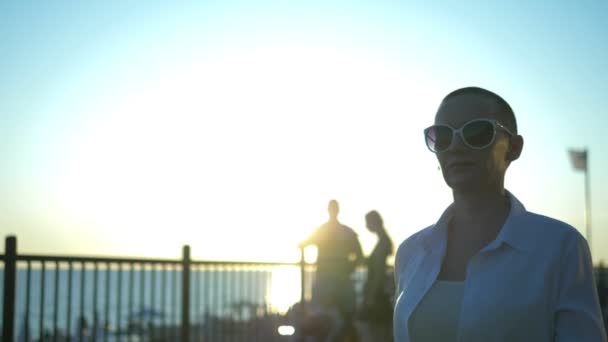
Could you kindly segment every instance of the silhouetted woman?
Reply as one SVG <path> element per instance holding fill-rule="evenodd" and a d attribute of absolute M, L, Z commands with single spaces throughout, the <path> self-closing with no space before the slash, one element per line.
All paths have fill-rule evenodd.
<path fill-rule="evenodd" d="M 435 117 L 435 124 L 424 131 L 427 147 L 437 156 L 445 182 L 453 192 L 453 202 L 435 223 L 406 239 L 398 248 L 395 264 L 396 300 L 394 315 L 394 337 L 399 342 L 454 341 L 478 342 L 495 341 L 599 341 L 606 341 L 594 280 L 590 253 L 587 243 L 577 230 L 563 222 L 527 211 L 519 200 L 503 187 L 507 168 L 520 156 L 524 143 L 522 136 L 518 135 L 515 117 L 511 107 L 497 94 L 481 88 L 470 87 L 453 91 L 442 100 Z"/>
<path fill-rule="evenodd" d="M 367 259 L 367 278 L 364 287 L 364 295 L 362 311 L 362 316 L 369 324 L 371 337 L 375 340 L 380 341 L 389 341 L 391 338 L 392 307 L 391 296 L 388 289 L 392 287 L 388 282 L 389 280 L 387 266 L 387 258 L 393 253 L 393 245 L 385 229 L 382 218 L 377 211 L 370 211 L 366 216 L 366 225 L 369 231 L 377 235 L 377 242 L 371 254 Z"/>

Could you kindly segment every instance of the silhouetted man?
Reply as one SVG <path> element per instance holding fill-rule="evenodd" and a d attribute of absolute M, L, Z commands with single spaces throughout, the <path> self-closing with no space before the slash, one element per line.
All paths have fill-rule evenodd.
<path fill-rule="evenodd" d="M 317 266 L 312 296 L 312 303 L 313 309 L 334 317 L 336 322 L 331 329 L 329 340 L 338 340 L 344 336 L 352 326 L 352 320 L 356 305 L 354 286 L 351 276 L 357 265 L 364 260 L 357 234 L 350 228 L 340 223 L 338 219 L 339 207 L 337 200 L 331 200 L 328 205 L 329 220 L 320 226 L 306 239 L 299 244 L 300 248 L 310 245 L 316 246 L 318 251 L 316 266 Z"/>

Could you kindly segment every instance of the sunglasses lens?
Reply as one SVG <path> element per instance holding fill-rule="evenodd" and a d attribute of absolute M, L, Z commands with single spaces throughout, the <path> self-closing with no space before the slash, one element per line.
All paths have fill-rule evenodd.
<path fill-rule="evenodd" d="M 427 146 L 431 151 L 436 152 L 440 152 L 445 150 L 451 145 L 453 133 L 451 128 L 444 126 L 430 126 L 425 132 L 426 142 Z"/>
<path fill-rule="evenodd" d="M 491 122 L 485 121 L 474 121 L 464 126 L 462 132 L 463 137 L 466 143 L 475 148 L 483 148 L 491 144 L 494 138 L 495 132 L 494 126 Z"/>

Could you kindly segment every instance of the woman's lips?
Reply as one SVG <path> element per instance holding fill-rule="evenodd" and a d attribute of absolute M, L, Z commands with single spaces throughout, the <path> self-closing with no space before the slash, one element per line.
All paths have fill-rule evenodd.
<path fill-rule="evenodd" d="M 452 162 L 448 164 L 448 169 L 451 170 L 457 170 L 465 168 L 469 168 L 475 165 L 474 164 L 472 161 L 455 161 L 457 162 Z"/>

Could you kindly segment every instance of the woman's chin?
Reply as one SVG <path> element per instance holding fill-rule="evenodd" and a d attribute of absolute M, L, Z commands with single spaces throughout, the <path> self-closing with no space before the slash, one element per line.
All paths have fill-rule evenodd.
<path fill-rule="evenodd" d="M 487 186 L 486 184 L 479 181 L 482 179 L 471 176 L 465 177 L 453 177 L 446 180 L 447 185 L 454 191 L 463 193 L 467 193 L 479 191 L 483 189 L 483 188 Z"/>

